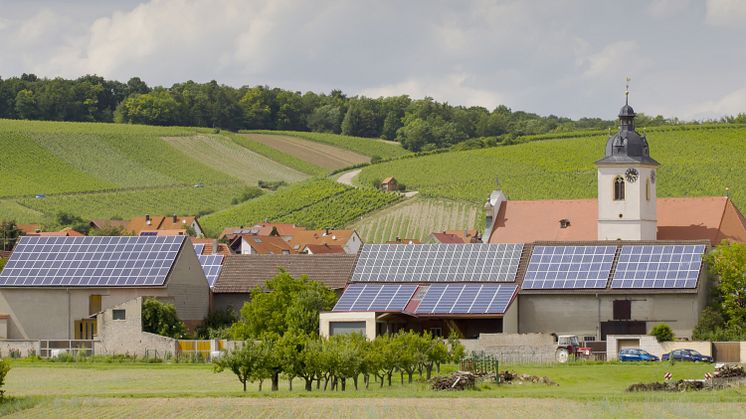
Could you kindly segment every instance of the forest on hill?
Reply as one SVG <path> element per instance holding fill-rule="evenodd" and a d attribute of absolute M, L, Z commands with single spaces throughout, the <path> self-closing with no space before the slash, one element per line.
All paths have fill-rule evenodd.
<path fill-rule="evenodd" d="M 472 138 L 493 137 L 499 142 L 519 136 L 566 132 L 587 129 L 604 129 L 616 125 L 615 121 L 596 118 L 581 118 L 577 120 L 554 115 L 544 116 L 522 111 L 514 111 L 503 105 L 491 110 L 478 106 L 467 107 L 438 102 L 431 98 L 413 99 L 405 95 L 399 96 L 372 98 L 361 96 L 348 96 L 336 89 L 329 93 L 299 92 L 265 86 L 244 86 L 237 88 L 215 82 L 201 83 L 190 81 L 175 84 L 170 87 L 150 86 L 136 76 L 125 83 L 93 75 L 87 75 L 76 79 L 40 78 L 33 74 L 24 74 L 19 77 L 0 78 L 0 118 L 38 120 L 134 123 L 152 125 L 209 127 L 235 131 L 245 129 L 308 131 L 399 141 L 407 150 L 420 151 L 448 147 Z M 639 113 L 637 126 L 652 126 L 681 123 L 676 119 L 666 119 L 661 116 L 651 117 Z M 712 122 L 746 122 L 746 115 L 741 115 Z"/>

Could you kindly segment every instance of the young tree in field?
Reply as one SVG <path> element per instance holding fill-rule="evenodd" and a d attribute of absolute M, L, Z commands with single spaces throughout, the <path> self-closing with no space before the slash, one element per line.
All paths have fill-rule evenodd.
<path fill-rule="evenodd" d="M 280 344 L 278 349 L 282 360 L 283 370 L 289 379 L 290 390 L 292 390 L 292 381 L 294 377 L 301 377 L 305 382 L 305 391 L 312 391 L 312 385 L 314 380 L 320 373 L 320 366 L 321 340 L 316 336 L 310 336 L 300 331 L 294 330 L 286 332 L 280 340 Z"/>
<path fill-rule="evenodd" d="M 449 354 L 448 347 L 442 338 L 431 336 L 428 332 L 422 336 L 425 347 L 425 360 L 423 365 L 426 372 L 426 379 L 429 380 L 432 375 L 433 366 L 438 366 L 442 363 L 448 362 L 449 358 Z"/>
<path fill-rule="evenodd" d="M 178 318 L 174 304 L 165 303 L 155 298 L 147 298 L 143 301 L 142 312 L 142 323 L 143 331 L 157 334 L 174 338 L 183 338 L 187 332 L 185 324 Z"/>
<path fill-rule="evenodd" d="M 352 378 L 356 391 L 358 388 L 358 380 L 364 358 L 364 354 L 366 338 L 361 333 L 346 334 L 333 336 L 329 339 L 336 342 L 335 349 L 337 353 L 338 365 L 338 375 L 341 380 L 341 390 L 346 391 L 346 379 Z"/>
<path fill-rule="evenodd" d="M 377 336 L 373 342 L 371 350 L 376 352 L 380 355 L 379 363 L 381 383 L 381 388 L 383 385 L 383 377 L 385 376 L 388 382 L 388 386 L 392 386 L 392 378 L 393 372 L 399 367 L 399 361 L 400 349 L 395 340 L 394 336 L 388 334 L 380 336 Z"/>
<path fill-rule="evenodd" d="M 243 386 L 243 391 L 247 392 L 247 382 L 253 382 L 259 374 L 259 371 L 263 368 L 261 364 L 263 356 L 263 349 L 260 343 L 252 341 L 246 341 L 241 348 L 226 353 L 221 357 L 214 361 L 214 372 L 222 372 L 225 370 L 229 370 L 235 374 Z"/>
<path fill-rule="evenodd" d="M 448 338 L 448 361 L 453 363 L 458 364 L 463 360 L 466 354 L 465 347 L 460 341 L 458 335 L 454 333 L 451 333 Z M 438 362 L 436 366 L 438 373 L 440 372 L 440 365 Z"/>
<path fill-rule="evenodd" d="M 730 243 L 724 242 L 716 247 L 706 258 L 710 266 L 711 271 L 718 276 L 717 286 L 722 298 L 722 310 L 727 320 L 727 327 L 741 329 L 746 322 L 746 245 L 738 243 Z"/>
<path fill-rule="evenodd" d="M 251 300 L 242 307 L 240 320 L 231 327 L 231 334 L 234 339 L 242 340 L 250 338 L 258 338 L 268 333 L 281 336 L 290 329 L 298 330 L 310 335 L 318 334 L 319 311 L 330 310 L 335 304 L 337 296 L 333 291 L 318 282 L 309 280 L 305 275 L 296 279 L 281 269 L 278 275 L 267 281 L 265 287 L 256 287 L 251 294 Z"/>

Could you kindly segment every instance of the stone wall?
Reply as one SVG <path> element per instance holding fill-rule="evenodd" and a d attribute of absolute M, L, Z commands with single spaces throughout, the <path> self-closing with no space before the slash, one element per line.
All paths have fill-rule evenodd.
<path fill-rule="evenodd" d="M 500 362 L 511 363 L 549 363 L 555 361 L 555 352 L 556 348 L 554 338 L 550 334 L 533 333 L 529 334 L 480 334 L 479 339 L 460 339 L 465 348 L 467 355 L 473 352 L 478 353 L 482 353 L 497 356 Z"/>
<path fill-rule="evenodd" d="M 126 354 L 130 355 L 143 356 L 147 355 L 152 356 L 163 357 L 167 354 L 174 356 L 177 351 L 177 341 L 174 339 L 142 331 L 142 298 L 137 298 L 108 309 L 97 316 L 98 338 L 94 344 L 94 354 L 101 355 Z M 125 320 L 113 320 L 113 310 L 125 310 Z"/>
<path fill-rule="evenodd" d="M 18 351 L 21 357 L 26 357 L 32 355 L 36 355 L 40 354 L 40 342 L 37 340 L 0 340 L 0 357 L 4 358 L 10 356 L 11 351 Z"/>

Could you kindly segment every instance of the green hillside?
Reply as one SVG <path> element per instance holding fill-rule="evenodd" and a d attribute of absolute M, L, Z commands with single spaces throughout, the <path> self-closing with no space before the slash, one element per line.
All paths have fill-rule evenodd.
<path fill-rule="evenodd" d="M 310 228 L 342 227 L 368 213 L 401 199 L 399 194 L 381 192 L 370 188 L 353 188 L 325 179 L 318 179 L 297 184 L 215 213 L 206 216 L 201 219 L 201 224 L 208 235 L 217 235 L 224 227 L 247 225 L 264 221 L 292 223 Z"/>
<path fill-rule="evenodd" d="M 596 171 L 594 162 L 602 157 L 607 135 L 539 141 L 509 146 L 439 154 L 378 164 L 365 168 L 355 181 L 362 185 L 370 185 L 373 180 L 394 176 L 412 190 L 418 190 L 423 196 L 459 199 L 482 203 L 495 187 L 495 177 L 499 178 L 501 186 L 511 199 L 556 199 L 591 198 L 596 196 Z M 724 195 L 728 187 L 737 205 L 746 209 L 746 192 L 742 187 L 746 182 L 746 126 L 729 126 L 709 127 L 691 126 L 680 128 L 647 132 L 652 156 L 662 164 L 658 172 L 658 196 L 683 196 Z"/>
<path fill-rule="evenodd" d="M 377 156 L 386 159 L 399 157 L 411 154 L 411 152 L 405 149 L 399 144 L 395 142 L 369 138 L 357 137 L 325 133 L 308 132 L 298 131 L 244 131 L 265 134 L 292 136 L 301 138 L 342 148 L 370 157 Z"/>

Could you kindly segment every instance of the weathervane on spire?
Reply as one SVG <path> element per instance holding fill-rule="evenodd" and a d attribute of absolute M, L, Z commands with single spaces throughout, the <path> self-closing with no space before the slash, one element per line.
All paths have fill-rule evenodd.
<path fill-rule="evenodd" d="M 626 83 L 625 92 L 625 105 L 628 105 L 629 87 L 629 83 L 631 80 L 631 79 L 628 75 L 625 79 Z"/>

